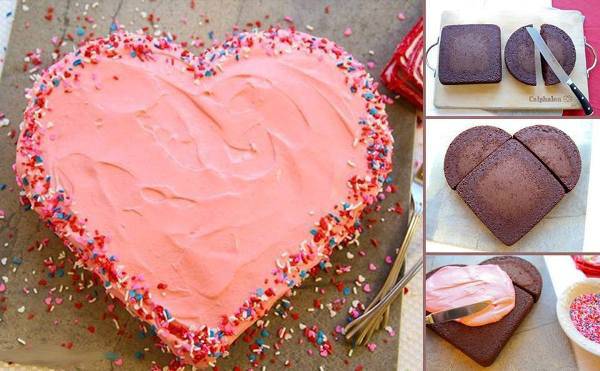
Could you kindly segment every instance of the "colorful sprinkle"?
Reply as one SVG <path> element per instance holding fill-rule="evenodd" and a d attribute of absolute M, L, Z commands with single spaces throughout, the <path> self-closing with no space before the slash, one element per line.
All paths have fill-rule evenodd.
<path fill-rule="evenodd" d="M 600 293 L 590 293 L 576 297 L 571 304 L 570 309 L 570 317 L 575 327 L 583 336 L 592 341 L 600 344 Z"/>

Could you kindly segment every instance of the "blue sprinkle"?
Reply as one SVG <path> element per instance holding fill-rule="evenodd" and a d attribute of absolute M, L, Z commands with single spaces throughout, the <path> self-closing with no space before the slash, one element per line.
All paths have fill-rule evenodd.
<path fill-rule="evenodd" d="M 304 279 L 307 275 L 307 272 L 305 270 L 301 270 L 303 271 L 299 271 L 301 272 L 299 273 L 300 277 Z"/>
<path fill-rule="evenodd" d="M 351 293 L 351 289 L 349 287 L 345 287 L 343 290 L 343 294 L 346 296 L 350 295 Z"/>
<path fill-rule="evenodd" d="M 318 232 L 314 229 L 311 229 L 310 232 L 314 237 L 317 233 Z"/>
<path fill-rule="evenodd" d="M 82 64 L 82 60 L 81 59 L 77 59 L 73 62 L 73 66 L 77 66 Z"/>
<path fill-rule="evenodd" d="M 370 100 L 374 98 L 374 95 L 372 93 L 368 92 L 364 94 L 363 93 L 363 97 L 368 100 Z"/>
<path fill-rule="evenodd" d="M 131 51 L 130 53 L 131 57 L 135 58 L 137 55 L 135 51 Z"/>
<path fill-rule="evenodd" d="M 213 74 L 211 70 L 207 70 L 204 75 L 207 77 L 213 76 L 211 75 Z"/>
<path fill-rule="evenodd" d="M 78 36 L 82 36 L 85 35 L 85 30 L 80 26 L 79 25 L 76 29 L 76 33 Z"/>
<path fill-rule="evenodd" d="M 60 80 L 58 78 L 54 78 L 52 81 L 53 85 L 56 87 L 58 87 L 60 83 Z"/>
<path fill-rule="evenodd" d="M 212 40 L 214 39 L 214 33 L 213 31 L 209 31 L 208 34 L 209 39 Z"/>
<path fill-rule="evenodd" d="M 117 24 L 113 22 L 110 27 L 110 31 L 111 33 L 117 30 Z"/>
<path fill-rule="evenodd" d="M 371 108 L 369 111 L 370 114 L 373 115 L 377 114 L 377 110 L 375 108 Z"/>
<path fill-rule="evenodd" d="M 58 269 L 56 272 L 56 276 L 60 277 L 64 277 L 65 274 L 64 269 L 60 268 L 62 269 Z"/>
<path fill-rule="evenodd" d="M 36 163 L 41 163 L 43 162 L 42 158 L 38 155 L 36 155 L 35 154 L 34 159 Z"/>
<path fill-rule="evenodd" d="M 261 332 L 261 336 L 264 337 L 268 337 L 269 335 L 268 331 L 265 329 L 264 328 Z"/>
<path fill-rule="evenodd" d="M 264 290 L 262 288 L 258 288 L 256 291 L 257 296 L 259 296 L 259 297 L 264 295 Z"/>
<path fill-rule="evenodd" d="M 13 15 L 12 11 L 10 11 L 6 13 L 6 18 L 8 18 Z"/>
<path fill-rule="evenodd" d="M 0 183 L 0 191 L 5 190 L 7 187 L 7 185 L 2 183 Z"/>
<path fill-rule="evenodd" d="M 23 185 L 27 185 L 25 186 L 29 185 L 29 183 L 26 177 L 23 177 L 22 180 Z"/>
<path fill-rule="evenodd" d="M 136 351 L 134 354 L 135 357 L 140 360 L 144 358 L 144 353 L 141 351 Z"/>
<path fill-rule="evenodd" d="M 323 344 L 325 339 L 325 335 L 323 331 L 321 330 L 317 333 L 317 336 L 316 340 L 317 344 L 321 345 Z"/>
<path fill-rule="evenodd" d="M 14 265 L 21 265 L 23 261 L 21 257 L 13 257 L 12 261 Z"/>
<path fill-rule="evenodd" d="M 119 354 L 114 352 L 106 352 L 105 354 L 105 358 L 109 360 L 114 361 L 118 359 L 119 358 Z"/>
<path fill-rule="evenodd" d="M 336 245 L 336 242 L 334 238 L 331 238 L 329 241 L 329 245 L 332 247 Z"/>
<path fill-rule="evenodd" d="M 263 340 L 265 339 L 259 338 L 255 341 L 256 344 L 260 346 L 264 345 L 265 341 Z"/>

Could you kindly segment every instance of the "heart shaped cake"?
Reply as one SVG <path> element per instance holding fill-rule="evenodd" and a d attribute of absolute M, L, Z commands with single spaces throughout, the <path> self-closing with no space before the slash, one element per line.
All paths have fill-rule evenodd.
<path fill-rule="evenodd" d="M 538 269 L 528 261 L 516 256 L 501 256 L 486 260 L 477 265 L 449 265 L 432 270 L 426 274 L 426 313 L 454 308 L 459 305 L 465 305 L 484 300 L 491 300 L 492 304 L 481 311 L 454 321 L 427 325 L 427 327 L 481 365 L 485 367 L 492 365 L 503 349 L 539 299 L 542 292 L 543 282 L 542 277 Z M 511 288 L 504 287 L 507 283 Z"/>
<path fill-rule="evenodd" d="M 455 190 L 477 216 L 500 241 L 507 245 L 513 245 L 526 234 L 577 184 L 581 171 L 581 158 L 577 146 L 570 137 L 557 128 L 544 125 L 537 125 L 522 129 L 512 136 L 501 129 L 489 126 L 479 126 L 468 129 L 457 136 L 450 145 L 445 155 L 444 166 L 445 177 L 450 187 Z"/>
<path fill-rule="evenodd" d="M 27 93 L 28 103 L 18 143 L 15 168 L 23 202 L 38 213 L 76 256 L 80 264 L 100 277 L 108 293 L 124 302 L 130 313 L 149 324 L 182 362 L 199 366 L 214 365 L 216 359 L 227 355 L 231 343 L 278 300 L 306 277 L 310 269 L 329 256 L 334 247 L 357 236 L 361 229 L 359 217 L 364 207 L 376 201 L 389 179 L 393 141 L 387 121 L 384 100 L 365 68 L 334 42 L 292 30 L 272 28 L 266 31 L 239 34 L 197 56 L 168 39 L 120 31 L 87 43 L 46 70 Z"/>

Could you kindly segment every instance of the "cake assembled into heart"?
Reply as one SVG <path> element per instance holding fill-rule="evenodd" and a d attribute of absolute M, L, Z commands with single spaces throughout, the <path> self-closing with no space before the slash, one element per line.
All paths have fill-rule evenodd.
<path fill-rule="evenodd" d="M 506 245 L 513 245 L 526 234 L 561 200 L 564 195 L 575 187 L 581 172 L 581 160 L 578 148 L 571 138 L 560 130 L 550 126 L 537 125 L 522 129 L 513 136 L 501 129 L 489 126 L 478 126 L 464 131 L 453 140 L 446 153 L 444 163 L 444 170 L 447 182 L 454 189 L 492 233 Z"/>
<path fill-rule="evenodd" d="M 19 138 L 15 168 L 23 202 L 32 207 L 77 257 L 80 265 L 100 276 L 108 293 L 124 302 L 131 314 L 150 324 L 181 362 L 202 366 L 213 365 L 216 359 L 227 355 L 231 343 L 279 299 L 308 276 L 309 270 L 327 257 L 338 244 L 353 239 L 361 231 L 359 217 L 364 207 L 376 201 L 389 180 L 393 139 L 387 121 L 384 100 L 365 68 L 334 42 L 292 30 L 272 28 L 262 32 L 240 33 L 197 56 L 167 39 L 118 31 L 107 38 L 90 41 L 46 70 L 27 93 L 28 103 Z"/>
<path fill-rule="evenodd" d="M 434 332 L 484 367 L 491 366 L 540 297 L 543 285 L 542 276 L 536 267 L 524 259 L 514 256 L 501 256 L 486 260 L 477 265 L 449 265 L 437 268 L 426 274 L 426 312 L 429 313 L 447 310 L 489 299 L 492 303 L 482 310 L 465 317 L 452 321 L 427 325 Z"/>

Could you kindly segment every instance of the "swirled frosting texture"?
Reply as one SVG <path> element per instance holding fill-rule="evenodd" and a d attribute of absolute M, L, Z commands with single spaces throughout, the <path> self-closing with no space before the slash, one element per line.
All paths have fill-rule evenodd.
<path fill-rule="evenodd" d="M 89 227 L 105 232 L 111 239 L 110 250 L 129 271 L 141 274 L 152 289 L 162 282 L 167 284 L 164 296 L 155 291 L 156 299 L 181 321 L 191 324 L 201 321 L 217 325 L 223 313 L 233 313 L 240 305 L 240 299 L 256 291 L 282 253 L 295 251 L 320 216 L 325 214 L 347 195 L 346 181 L 353 175 L 366 172 L 365 145 L 352 145 L 360 134 L 357 123 L 362 114 L 361 97 L 351 94 L 333 63 L 320 63 L 317 59 L 302 53 L 290 53 L 273 59 L 262 48 L 254 48 L 243 65 L 231 60 L 222 64 L 223 72 L 197 86 L 186 72 L 170 65 L 168 56 L 158 55 L 154 63 L 145 63 L 133 58 L 100 60 L 98 64 L 82 71 L 72 94 L 60 89 L 53 94 L 45 120 L 56 124 L 48 130 L 42 149 L 49 172 L 76 202 L 73 208 L 89 217 Z"/>
<path fill-rule="evenodd" d="M 514 286 L 508 274 L 496 265 L 471 265 L 467 266 L 447 266 L 440 269 L 426 280 L 426 310 L 433 313 L 488 300 L 493 301 L 490 305 L 481 311 L 459 319 L 456 321 L 469 326 L 480 326 L 496 322 L 500 320 L 513 310 L 515 303 L 515 295 Z"/>
<path fill-rule="evenodd" d="M 382 98 L 364 68 L 333 42 L 294 31 L 271 29 L 265 32 L 242 33 L 197 57 L 168 40 L 119 32 L 89 43 L 48 69 L 27 93 L 30 100 L 18 144 L 16 165 L 17 181 L 24 191 L 22 201 L 33 208 L 74 252 L 81 264 L 101 277 L 108 292 L 123 301 L 131 313 L 156 327 L 158 334 L 184 362 L 203 366 L 228 353 L 230 343 L 306 275 L 310 269 L 328 256 L 334 246 L 360 232 L 359 215 L 365 206 L 374 202 L 388 180 L 391 164 L 392 139 Z"/>

